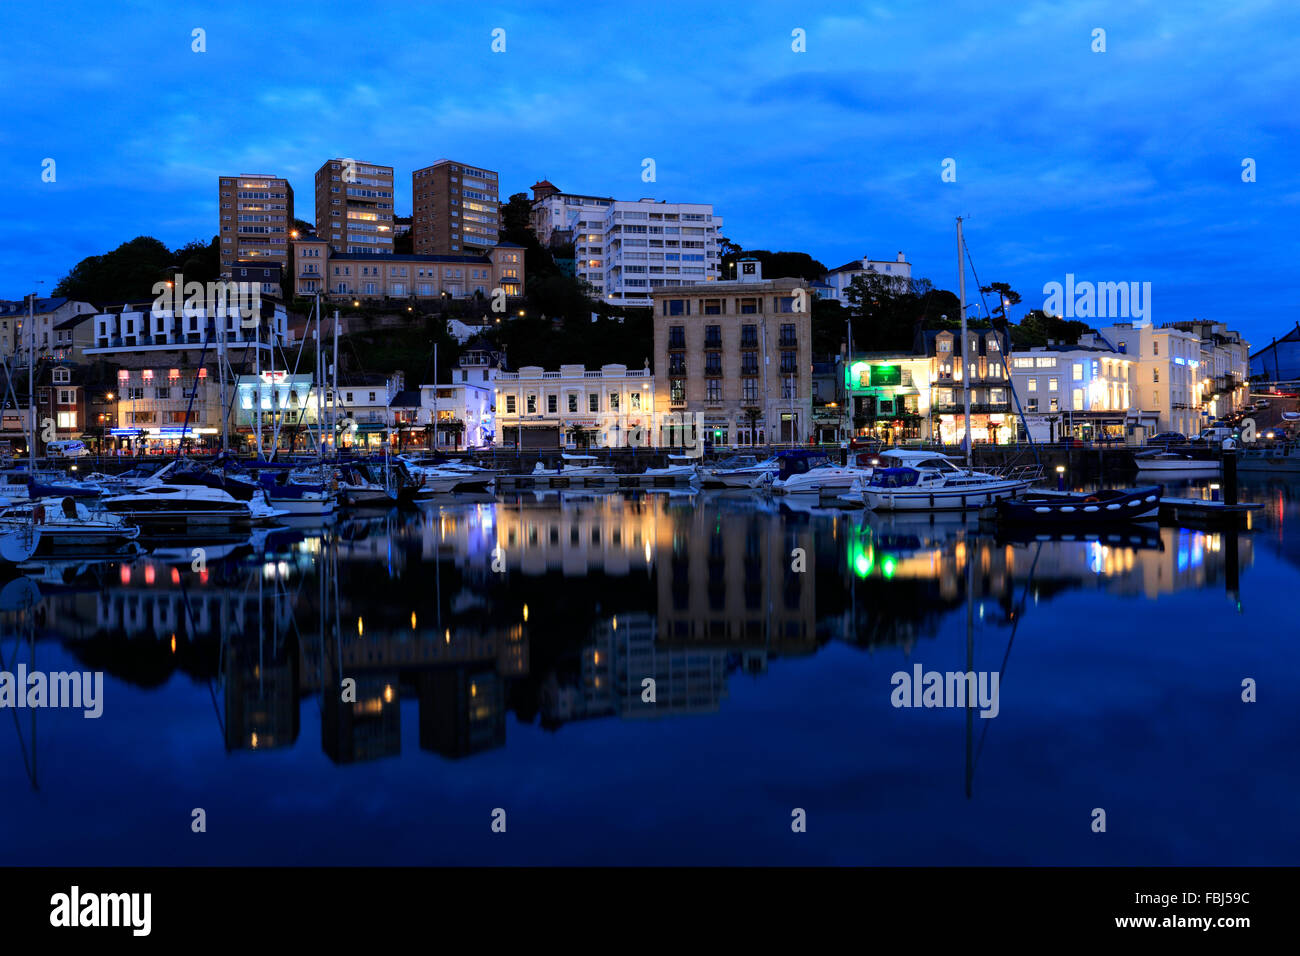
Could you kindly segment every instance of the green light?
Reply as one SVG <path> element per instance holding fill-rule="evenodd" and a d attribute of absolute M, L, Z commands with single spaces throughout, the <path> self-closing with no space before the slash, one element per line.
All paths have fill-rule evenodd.
<path fill-rule="evenodd" d="M 891 556 L 886 556 L 882 562 L 882 570 L 883 576 L 887 579 L 893 578 L 897 565 L 896 560 Z"/>

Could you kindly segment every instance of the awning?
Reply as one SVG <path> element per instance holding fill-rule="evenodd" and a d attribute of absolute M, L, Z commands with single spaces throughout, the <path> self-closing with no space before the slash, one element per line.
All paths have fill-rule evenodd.
<path fill-rule="evenodd" d="M 382 423 L 364 423 L 357 426 L 357 432 L 364 433 L 386 433 L 389 427 Z"/>

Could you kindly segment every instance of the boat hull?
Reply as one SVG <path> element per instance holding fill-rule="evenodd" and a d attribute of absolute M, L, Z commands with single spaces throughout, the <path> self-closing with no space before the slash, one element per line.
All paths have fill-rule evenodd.
<path fill-rule="evenodd" d="M 1004 481 L 963 488 L 901 489 L 864 490 L 863 499 L 865 506 L 875 511 L 961 511 L 993 505 L 1022 491 L 1031 485 L 1029 481 Z"/>
<path fill-rule="evenodd" d="M 997 507 L 999 521 L 1038 527 L 1066 527 L 1107 526 L 1157 518 L 1160 506 L 1161 492 L 1159 487 L 1154 486 L 1123 493 L 1099 493 L 1095 495 L 1058 495 L 1033 493 L 999 501 Z"/>

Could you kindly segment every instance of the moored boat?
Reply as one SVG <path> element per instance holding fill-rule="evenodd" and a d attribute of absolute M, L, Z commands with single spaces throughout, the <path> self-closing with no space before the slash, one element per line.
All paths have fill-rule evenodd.
<path fill-rule="evenodd" d="M 1037 476 L 1031 472 L 1003 475 L 959 467 L 946 455 L 935 452 L 894 449 L 879 453 L 880 464 L 862 490 L 865 507 L 880 511 L 928 511 L 961 510 L 986 506 L 1025 490 Z"/>
<path fill-rule="evenodd" d="M 1162 492 L 1158 485 L 1140 488 L 1101 490 L 1089 493 L 1063 493 L 1039 491 L 1030 491 L 996 502 L 997 514 L 1000 521 L 1035 526 L 1098 526 L 1154 519 L 1158 514 Z"/>
<path fill-rule="evenodd" d="M 717 463 L 710 467 L 702 467 L 698 471 L 700 483 L 704 487 L 743 488 L 756 488 L 771 483 L 779 472 L 780 464 L 776 458 L 771 458 L 761 461 L 754 455 L 737 455 Z"/>
<path fill-rule="evenodd" d="M 1217 460 L 1204 458 L 1196 458 L 1189 455 L 1173 452 L 1163 452 L 1153 453 L 1149 452 L 1134 456 L 1139 472 L 1155 472 L 1194 476 L 1220 472 L 1222 463 Z"/>

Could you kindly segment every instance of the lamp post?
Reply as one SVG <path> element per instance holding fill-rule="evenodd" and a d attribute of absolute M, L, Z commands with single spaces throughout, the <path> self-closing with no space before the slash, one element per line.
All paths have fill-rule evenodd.
<path fill-rule="evenodd" d="M 1061 492 L 1065 491 L 1065 466 L 1061 465 L 1056 466 L 1057 478 L 1057 490 Z"/>

